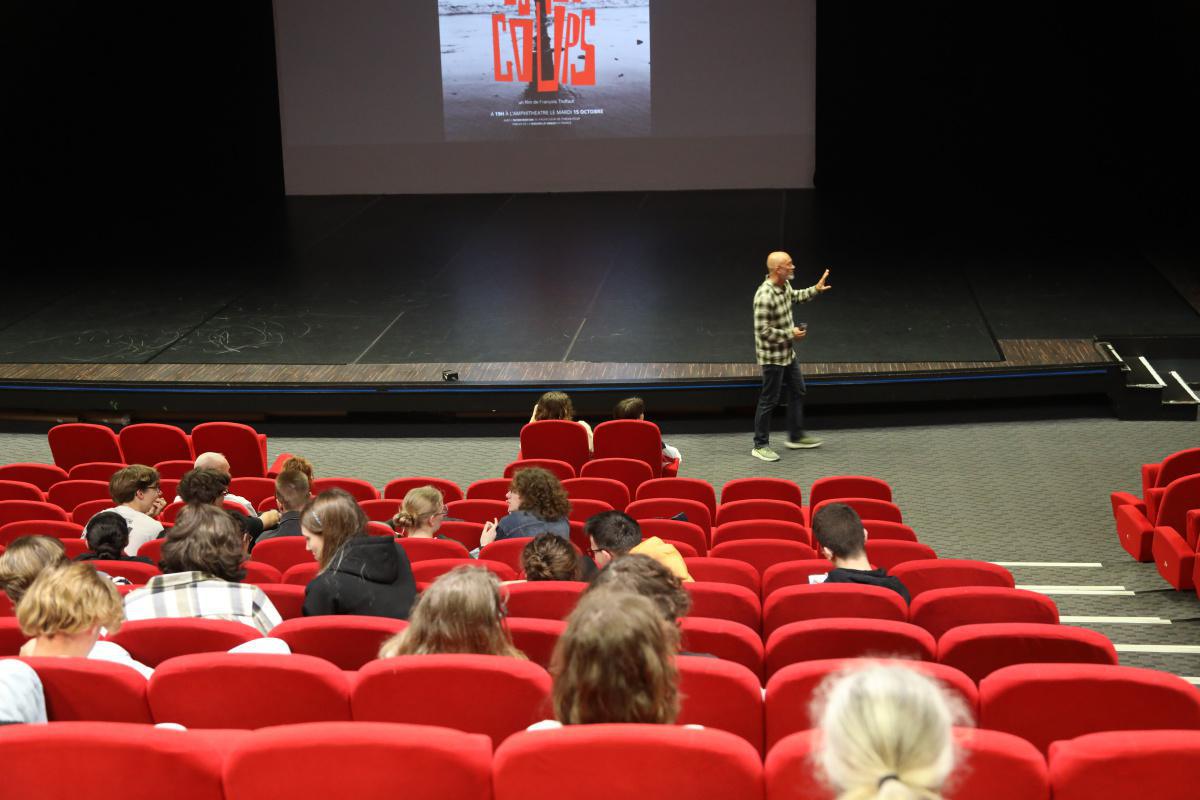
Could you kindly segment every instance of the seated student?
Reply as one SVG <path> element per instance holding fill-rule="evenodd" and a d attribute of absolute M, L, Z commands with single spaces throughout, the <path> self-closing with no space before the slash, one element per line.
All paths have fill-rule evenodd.
<path fill-rule="evenodd" d="M 815 760 L 824 778 L 842 797 L 866 798 L 935 799 L 956 765 L 952 726 L 969 723 L 969 716 L 959 700 L 947 694 L 936 681 L 897 662 L 868 662 L 868 666 L 859 666 L 830 677 L 819 690 L 811 712 L 821 734 Z"/>
<path fill-rule="evenodd" d="M 613 412 L 613 419 L 622 419 L 645 420 L 645 405 L 643 399 L 639 397 L 630 397 L 619 401 L 615 406 Z M 680 451 L 676 448 L 662 442 L 660 436 L 660 443 L 662 451 L 662 460 L 664 464 L 670 464 L 681 459 Z"/>
<path fill-rule="evenodd" d="M 854 583 L 880 586 L 893 590 L 902 596 L 906 603 L 910 602 L 909 592 L 900 580 L 887 574 L 883 568 L 873 570 L 865 551 L 866 535 L 860 518 L 855 510 L 846 504 L 833 503 L 823 507 L 813 518 L 813 532 L 823 557 L 833 562 L 835 568 L 825 576 L 825 583 Z"/>
<path fill-rule="evenodd" d="M 579 556 L 570 542 L 550 533 L 545 533 L 533 538 L 524 548 L 521 556 L 522 572 L 526 581 L 578 581 L 582 579 L 582 570 Z"/>
<path fill-rule="evenodd" d="M 227 459 L 221 452 L 206 452 L 199 454 L 194 463 L 194 468 L 214 471 L 224 476 L 227 488 L 232 478 L 231 467 Z M 232 493 L 227 490 L 223 499 L 237 504 L 242 507 L 245 514 L 250 517 L 256 517 L 257 513 L 253 503 L 247 499 Z M 174 500 L 186 500 L 181 493 Z"/>
<path fill-rule="evenodd" d="M 691 606 L 691 599 L 680 578 L 660 563 L 649 556 L 638 554 L 626 554 L 613 559 L 592 580 L 584 594 L 601 590 L 621 591 L 637 594 L 653 601 L 665 620 L 672 625 L 678 625 L 680 619 L 686 616 Z"/>
<path fill-rule="evenodd" d="M 121 663 L 134 669 L 147 678 L 152 674 L 152 669 L 132 659 L 129 653 L 115 643 L 98 641 L 102 632 L 114 633 L 118 631 L 124 618 L 122 600 L 115 586 L 88 563 L 69 563 L 44 570 L 33 583 L 17 607 L 16 615 L 23 634 L 32 638 L 20 649 L 20 656 L 93 658 Z"/>
<path fill-rule="evenodd" d="M 585 530 L 589 537 L 591 546 L 591 556 L 598 567 L 602 568 L 616 557 L 629 553 L 646 555 L 661 563 L 684 582 L 692 581 L 682 556 L 674 546 L 656 537 L 643 538 L 638 522 L 621 511 L 606 511 L 589 518 L 585 524 Z"/>
<path fill-rule="evenodd" d="M 190 505 L 211 505 L 221 509 L 228 492 L 229 476 L 214 469 L 196 468 L 185 473 L 178 486 L 179 495 L 183 501 Z M 250 516 L 231 511 L 241 517 L 238 522 L 248 546 L 260 536 L 265 529 L 275 528 L 279 523 L 280 515 L 277 510 L 265 511 L 261 516 Z"/>
<path fill-rule="evenodd" d="M 310 498 L 310 481 L 304 473 L 297 469 L 285 469 L 280 472 L 275 481 L 275 496 L 279 517 L 277 526 L 272 530 L 261 533 L 254 540 L 254 545 L 273 538 L 288 536 L 301 536 L 300 512 Z"/>
<path fill-rule="evenodd" d="M 166 574 L 152 577 L 144 588 L 134 590 L 125 597 L 125 613 L 128 621 L 170 617 L 194 617 L 238 621 L 257 629 L 265 635 L 281 621 L 281 616 L 265 593 L 257 586 L 240 582 L 246 573 L 242 566 L 245 556 L 238 524 L 230 514 L 212 505 L 195 503 L 181 510 L 175 524 L 168 532 L 162 550 L 161 567 Z"/>
<path fill-rule="evenodd" d="M 47 719 L 43 686 L 35 670 L 25 663 L 14 659 L 1 659 L 0 664 L 0 726 L 15 724 L 46 723 Z"/>
<path fill-rule="evenodd" d="M 128 544 L 129 534 L 128 524 L 124 518 L 115 512 L 101 512 L 88 521 L 85 532 L 89 550 L 75 557 L 75 561 L 105 560 L 132 561 L 149 564 L 155 563 L 145 556 L 127 556 L 124 551 Z"/>
<path fill-rule="evenodd" d="M 584 421 L 575 419 L 573 405 L 568 395 L 562 392 L 552 391 L 543 394 L 535 404 L 531 415 L 530 422 L 545 420 L 563 420 L 576 422 L 586 430 L 589 452 L 592 448 L 593 432 L 590 426 Z"/>
<path fill-rule="evenodd" d="M 408 627 L 386 641 L 380 649 L 380 658 L 387 658 L 404 655 L 469 654 L 506 656 L 524 659 L 525 655 L 514 646 L 504 622 L 506 613 L 498 578 L 487 569 L 462 565 L 440 576 L 421 594 L 413 608 Z"/>
<path fill-rule="evenodd" d="M 497 540 L 536 536 L 542 533 L 551 533 L 569 541 L 570 531 L 569 518 L 570 502 L 558 478 L 548 471 L 540 468 L 526 468 L 515 472 L 507 495 L 508 513 L 504 518 L 485 522 L 480 540 L 482 546 Z"/>
<path fill-rule="evenodd" d="M 399 538 L 436 538 L 445 540 L 450 538 L 437 533 L 447 512 L 443 496 L 439 490 L 432 486 L 420 486 L 409 490 L 402 501 L 402 505 L 392 520 L 392 526 Z"/>
<path fill-rule="evenodd" d="M 677 671 L 674 660 L 679 644 L 679 630 L 664 621 L 659 610 L 652 601 L 642 596 L 608 590 L 585 593 L 567 620 L 567 627 L 555 648 L 550 672 L 554 675 L 552 696 L 555 718 L 529 726 L 531 731 L 577 724 L 618 723 L 674 724 L 680 705 Z"/>
<path fill-rule="evenodd" d="M 310 460 L 302 456 L 294 455 L 285 460 L 280 471 L 297 470 L 304 474 L 310 486 L 315 481 L 314 467 Z"/>
<path fill-rule="evenodd" d="M 0 557 L 0 585 L 15 608 L 28 588 L 44 569 L 70 562 L 65 553 L 65 546 L 57 539 L 45 536 L 33 535 L 19 537 L 11 542 Z"/>
<path fill-rule="evenodd" d="M 307 547 L 319 564 L 320 570 L 306 587 L 303 611 L 304 616 L 351 614 L 407 619 L 416 593 L 415 581 L 407 554 L 393 538 L 367 535 L 368 518 L 353 497 L 342 489 L 334 488 L 323 492 L 306 504 L 301 513 L 301 524 Z"/>
<path fill-rule="evenodd" d="M 127 521 L 129 528 L 129 541 L 125 549 L 126 555 L 134 556 L 141 545 L 160 536 L 164 527 L 156 518 L 167 505 L 167 500 L 161 493 L 159 476 L 155 469 L 141 465 L 130 465 L 119 470 L 112 475 L 109 482 L 109 493 L 116 506 L 111 510 L 121 515 Z"/>

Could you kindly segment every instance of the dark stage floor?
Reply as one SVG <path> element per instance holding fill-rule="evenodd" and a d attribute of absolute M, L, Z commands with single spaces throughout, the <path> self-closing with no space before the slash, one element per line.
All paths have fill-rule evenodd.
<path fill-rule="evenodd" d="M 796 285 L 809 285 L 829 266 L 833 291 L 796 312 L 811 331 L 801 350 L 804 362 L 999 361 L 996 339 L 1085 339 L 1097 334 L 1200 334 L 1200 317 L 1154 266 L 1136 251 L 1015 240 L 1000 247 L 925 232 L 919 240 L 820 205 L 813 191 L 481 196 L 290 198 L 284 222 L 249 243 L 215 244 L 205 232 L 138 251 L 96 252 L 97 269 L 67 285 L 47 275 L 47 265 L 29 260 L 25 268 L 40 276 L 9 292 L 0 330 L 0 363 L 122 364 L 349 364 L 525 362 L 752 362 L 751 299 L 770 249 L 788 248 L 798 264 Z"/>

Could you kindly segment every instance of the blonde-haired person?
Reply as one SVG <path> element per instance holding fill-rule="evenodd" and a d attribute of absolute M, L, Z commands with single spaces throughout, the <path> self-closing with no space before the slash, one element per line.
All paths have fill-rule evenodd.
<path fill-rule="evenodd" d="M 18 604 L 27 589 L 41 572 L 47 568 L 69 562 L 65 552 L 65 547 L 58 539 L 39 535 L 20 536 L 11 542 L 0 558 L 0 585 L 14 607 Z"/>
<path fill-rule="evenodd" d="M 591 452 L 593 444 L 593 432 L 591 426 L 584 421 L 575 419 L 575 412 L 570 398 L 565 392 L 551 391 L 543 394 L 535 404 L 531 415 L 530 422 L 546 420 L 561 420 L 577 422 L 587 433 L 588 448 Z"/>
<path fill-rule="evenodd" d="M 970 721 L 964 706 L 930 678 L 896 662 L 876 662 L 864 667 L 856 667 L 827 679 L 814 702 L 812 715 L 822 736 L 815 758 L 828 783 L 837 791 L 839 800 L 878 798 L 882 800 L 937 800 L 956 763 L 952 726 Z"/>
<path fill-rule="evenodd" d="M 320 568 L 317 576 L 307 584 L 303 609 L 304 616 L 350 614 L 407 619 L 416 594 L 416 586 L 409 560 L 405 552 L 393 538 L 367 535 L 368 518 L 351 495 L 342 489 L 334 488 L 321 493 L 306 504 L 301 512 L 300 522 L 307 549 L 312 553 Z"/>
<path fill-rule="evenodd" d="M 392 527 L 401 538 L 433 538 L 448 539 L 450 538 L 436 534 L 447 512 L 443 496 L 439 490 L 432 486 L 413 487 L 407 492 L 397 513 L 392 520 Z"/>
<path fill-rule="evenodd" d="M 23 634 L 32 638 L 20 649 L 20 656 L 95 658 L 124 664 L 148 678 L 152 673 L 152 669 L 132 659 L 128 652 L 113 643 L 99 641 L 101 634 L 118 632 L 124 617 L 122 599 L 112 582 L 101 575 L 92 565 L 85 563 L 67 563 L 43 570 L 29 588 L 16 608 L 16 616 Z"/>
<path fill-rule="evenodd" d="M 485 523 L 480 538 L 481 546 L 489 544 L 493 541 L 526 537 L 534 537 L 543 533 L 551 533 L 569 541 L 570 531 L 569 515 L 570 503 L 565 490 L 556 476 L 545 469 L 537 468 L 525 468 L 514 473 L 507 495 L 508 514 L 503 518 Z"/>
<path fill-rule="evenodd" d="M 408 627 L 385 642 L 379 653 L 381 659 L 404 655 L 469 654 L 506 656 L 524 659 L 525 655 L 514 646 L 504 622 L 506 611 L 498 578 L 487 569 L 462 565 L 440 576 L 421 594 L 413 608 Z"/>
<path fill-rule="evenodd" d="M 676 627 L 668 623 L 652 600 L 622 591 L 600 590 L 585 594 L 567 620 L 567 628 L 556 645 L 551 666 L 554 682 L 552 695 L 555 718 L 532 725 L 530 731 L 576 724 L 613 723 L 675 724 L 680 705 L 675 657 L 679 646 L 679 633 Z"/>

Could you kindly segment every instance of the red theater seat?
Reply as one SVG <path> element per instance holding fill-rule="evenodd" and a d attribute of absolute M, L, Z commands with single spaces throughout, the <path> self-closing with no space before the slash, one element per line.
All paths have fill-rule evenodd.
<path fill-rule="evenodd" d="M 506 604 L 509 615 L 513 617 L 538 618 L 564 620 L 574 608 L 580 596 L 588 585 L 581 581 L 534 581 L 523 583 L 515 583 L 506 587 L 507 595 Z"/>
<path fill-rule="evenodd" d="M 135 561 L 101 560 L 93 560 L 88 562 L 98 570 L 114 576 L 124 577 L 134 584 L 141 585 L 146 584 L 150 578 L 161 574 L 158 566 Z"/>
<path fill-rule="evenodd" d="M 252 553 L 253 560 L 273 566 L 283 572 L 298 564 L 304 564 L 313 563 L 313 554 L 306 549 L 306 540 L 301 536 L 281 536 L 266 540 L 254 546 Z"/>
<path fill-rule="evenodd" d="M 639 525 L 644 539 L 656 536 L 661 539 L 675 543 L 683 542 L 696 551 L 697 557 L 707 554 L 709 548 L 708 537 L 700 525 L 691 522 L 669 519 L 641 519 Z"/>
<path fill-rule="evenodd" d="M 898 579 L 905 585 L 914 601 L 923 592 L 936 589 L 971 586 L 991 586 L 1015 588 L 1015 581 L 1012 575 L 1006 568 L 989 562 L 957 559 L 930 559 L 904 562 L 889 570 L 890 574 Z"/>
<path fill-rule="evenodd" d="M 659 519 L 670 519 L 680 514 L 685 515 L 685 520 L 699 526 L 704 533 L 706 541 L 711 540 L 711 516 L 706 505 L 695 500 L 659 497 L 632 501 L 626 508 L 625 513 L 636 520 Z"/>
<path fill-rule="evenodd" d="M 109 499 L 98 499 L 96 500 L 86 501 L 77 505 L 71 513 L 71 521 L 83 528 L 89 522 L 91 518 L 102 511 L 111 510 L 114 506 L 113 502 Z M 159 522 L 170 522 L 160 515 Z"/>
<path fill-rule="evenodd" d="M 869 520 L 864 523 L 864 530 L 869 540 L 899 540 L 913 542 L 917 542 L 918 538 L 914 530 L 910 527 L 902 523 L 880 520 Z"/>
<path fill-rule="evenodd" d="M 572 501 L 579 499 L 594 500 L 606 503 L 615 510 L 624 511 L 631 499 L 628 487 L 620 481 L 610 478 L 588 477 L 566 479 L 562 481 L 563 487 Z"/>
<path fill-rule="evenodd" d="M 1153 531 L 1156 526 L 1172 528 L 1177 534 L 1186 530 L 1186 515 L 1189 510 L 1200 508 L 1200 474 L 1192 474 L 1177 479 L 1163 489 L 1153 491 L 1162 493 L 1156 508 L 1143 510 L 1138 505 L 1128 504 L 1118 506 L 1114 511 L 1118 536 L 1122 547 L 1138 561 L 1144 562 L 1152 560 Z"/>
<path fill-rule="evenodd" d="M 68 475 L 68 480 L 91 480 L 102 481 L 107 485 L 114 473 L 124 468 L 126 464 L 114 462 L 86 462 L 72 467 Z M 145 462 L 132 462 L 136 464 Z"/>
<path fill-rule="evenodd" d="M 681 652 L 693 654 L 706 654 L 743 665 L 762 680 L 764 672 L 764 656 L 762 639 L 757 631 L 742 624 L 723 619 L 700 617 L 685 617 L 679 621 L 682 637 Z"/>
<path fill-rule="evenodd" d="M 482 524 L 491 521 L 500 519 L 508 514 L 507 502 L 496 500 L 475 500 L 465 499 L 447 503 L 447 516 L 453 519 Z"/>
<path fill-rule="evenodd" d="M 238 735 L 231 731 L 222 744 L 188 732 L 158 729 L 144 724 L 101 722 L 64 722 L 48 725 L 9 725 L 0 727 L 0 760 L 4 797 L 61 799 L 95 797 L 106 792 L 98 788 L 97 771 L 82 765 L 102 765 L 107 774 L 123 776 L 119 797 L 135 800 L 170 797 L 174 800 L 226 800 L 222 784 L 222 768 L 226 750 Z"/>
<path fill-rule="evenodd" d="M 651 467 L 641 460 L 626 458 L 596 458 L 584 464 L 579 477 L 597 477 L 617 480 L 625 484 L 629 492 L 631 498 L 635 496 L 638 486 L 642 483 L 655 477 Z"/>
<path fill-rule="evenodd" d="M 728 521 L 713 528 L 712 541 L 713 546 L 729 541 L 739 541 L 749 539 L 775 539 L 798 542 L 813 547 L 812 535 L 809 529 L 797 523 L 779 520 L 765 519 Z"/>
<path fill-rule="evenodd" d="M 304 655 L 198 653 L 169 659 L 157 667 L 148 684 L 149 703 L 155 722 L 176 722 L 188 728 L 239 728 L 248 729 L 317 721 L 350 721 L 349 682 L 345 672 L 322 659 Z"/>
<path fill-rule="evenodd" d="M 520 433 L 520 451 L 521 459 L 548 459 L 566 462 L 579 474 L 581 468 L 591 457 L 587 431 L 576 422 L 565 420 L 541 420 L 525 424 Z"/>
<path fill-rule="evenodd" d="M 323 659 L 344 670 L 355 670 L 376 659 L 384 641 L 407 627 L 407 621 L 390 618 L 352 615 L 327 615 L 290 619 L 272 629 L 271 636 L 286 641 L 293 652 Z"/>
<path fill-rule="evenodd" d="M 1021 736 L 1045 754 L 1052 742 L 1104 731 L 1130 731 L 1160 729 L 1200 729 L 1200 692 L 1180 677 L 1155 670 L 1096 664 L 1023 664 L 998 669 L 980 682 L 980 726 Z"/>
<path fill-rule="evenodd" d="M 398 544 L 404 549 L 409 558 L 410 562 L 435 559 L 445 559 L 449 558 L 468 559 L 469 555 L 467 548 L 458 541 L 428 538 L 418 538 L 406 537 L 397 540 Z"/>
<path fill-rule="evenodd" d="M 573 499 L 568 502 L 570 507 L 569 516 L 569 520 L 584 523 L 593 516 L 605 512 L 614 510 L 612 506 L 604 501 L 587 499 Z"/>
<path fill-rule="evenodd" d="M 1145 797 L 1157 800 L 1193 800 L 1200 785 L 1200 730 L 1152 730 L 1095 733 L 1051 744 L 1049 752 L 1049 774 L 1055 800 L 1091 800 L 1104 797 Z"/>
<path fill-rule="evenodd" d="M 282 583 L 282 574 L 280 570 L 271 565 L 251 560 L 242 563 L 242 567 L 245 571 L 245 575 L 241 581 L 245 583 L 261 584 L 266 583 Z"/>
<path fill-rule="evenodd" d="M 149 724 L 153 722 L 147 700 L 147 681 L 137 670 L 119 663 L 87 658 L 34 657 L 22 659 L 37 671 L 44 690 L 48 718 L 51 722 L 74 721 L 105 721 Z"/>
<path fill-rule="evenodd" d="M 524 550 L 532 540 L 533 537 L 520 537 L 516 538 L 494 541 L 480 549 L 479 558 L 507 565 L 519 578 L 523 571 L 521 557 Z"/>
<path fill-rule="evenodd" d="M 468 655 L 418 655 L 377 660 L 366 665 L 359 671 L 352 693 L 352 712 L 355 720 L 437 725 L 489 736 L 496 745 L 535 722 L 552 716 L 550 701 L 551 679 L 545 669 L 533 662 L 502 656 Z"/>
<path fill-rule="evenodd" d="M 137 548 L 136 555 L 150 559 L 157 566 L 161 560 L 162 552 L 162 548 L 165 543 L 165 538 L 157 538 L 143 543 Z"/>
<path fill-rule="evenodd" d="M 793 481 L 785 479 L 756 477 L 735 479 L 726 482 L 722 488 L 720 500 L 722 504 L 751 499 L 771 499 L 789 502 L 799 507 L 803 505 L 803 499 L 801 487 Z"/>
<path fill-rule="evenodd" d="M 443 497 L 443 502 L 448 503 L 464 499 L 464 494 L 461 488 L 454 482 L 446 479 L 424 476 L 414 476 L 412 477 L 400 477 L 390 480 L 385 486 L 383 495 L 384 499 L 397 499 L 402 500 L 410 489 L 426 486 L 431 486 L 439 490 Z"/>
<path fill-rule="evenodd" d="M 845 504 L 854 509 L 866 526 L 868 520 L 878 520 L 903 523 L 902 514 L 898 506 L 893 502 L 871 498 L 843 497 L 830 500 L 825 500 L 818 504 L 810 505 L 810 519 L 814 518 L 823 506 L 833 503 Z"/>
<path fill-rule="evenodd" d="M 846 476 L 829 476 L 816 479 L 809 490 L 809 505 L 814 507 L 828 500 L 838 501 L 844 498 L 865 498 L 893 502 L 892 489 L 887 482 L 875 477 L 848 475 Z"/>
<path fill-rule="evenodd" d="M 228 758 L 225 770 L 225 800 L 262 800 L 266 798 L 353 798 L 357 800 L 394 800 L 400 795 L 406 800 L 491 800 L 491 744 L 485 737 L 441 728 L 380 723 L 328 722 L 268 729 L 254 732 Z"/>
<path fill-rule="evenodd" d="M 529 660 L 549 670 L 553 652 L 559 638 L 565 630 L 566 624 L 564 620 L 520 617 L 509 616 L 505 622 L 515 647 L 525 653 Z"/>
<path fill-rule="evenodd" d="M 882 568 L 890 572 L 897 566 L 906 562 L 932 560 L 936 559 L 937 555 L 933 548 L 923 543 L 892 539 L 868 539 L 865 546 L 866 553 L 871 563 L 878 568 Z"/>
<path fill-rule="evenodd" d="M 239 622 L 224 620 L 193 618 L 162 618 L 125 622 L 117 633 L 106 638 L 126 649 L 134 659 L 151 667 L 156 667 L 166 659 L 189 654 L 223 652 L 241 644 L 262 637 L 257 629 Z"/>
<path fill-rule="evenodd" d="M 518 573 L 512 567 L 505 563 L 480 558 L 471 560 L 466 563 L 461 559 L 433 559 L 417 562 L 411 565 L 416 582 L 431 582 L 441 575 L 455 568 L 465 566 L 487 569 L 495 574 L 502 581 L 518 580 Z"/>
<path fill-rule="evenodd" d="M 709 728 L 727 731 L 744 739 L 758 751 L 763 752 L 763 696 L 759 676 L 739 663 L 715 658 L 681 655 L 675 660 L 679 676 L 679 692 L 683 700 L 676 724 L 696 724 Z"/>
<path fill-rule="evenodd" d="M 507 492 L 513 482 L 509 478 L 493 478 L 474 481 L 466 489 L 466 499 L 482 499 L 506 501 Z"/>
<path fill-rule="evenodd" d="M 652 477 L 673 477 L 678 474 L 679 460 L 664 465 L 662 454 L 662 439 L 660 430 L 655 423 L 643 420 L 620 419 L 603 422 L 595 427 L 593 441 L 593 458 L 629 458 L 644 461 L 651 469 Z"/>
<path fill-rule="evenodd" d="M 296 564 L 283 571 L 281 583 L 293 585 L 305 586 L 319 573 L 319 564 L 315 561 L 311 560 L 305 563 Z"/>
<path fill-rule="evenodd" d="M 898 593 L 883 587 L 859 584 L 822 584 L 788 586 L 774 592 L 765 600 L 763 608 L 763 633 L 765 638 L 781 626 L 793 622 L 834 617 L 847 617 L 892 620 L 899 622 L 908 622 L 908 606 Z"/>
<path fill-rule="evenodd" d="M 191 432 L 193 451 L 197 454 L 213 451 L 222 453 L 229 462 L 231 476 L 236 477 L 246 476 L 267 477 L 267 437 L 247 425 L 230 422 L 208 422 L 195 425 Z"/>
<path fill-rule="evenodd" d="M 885 620 L 853 618 L 825 618 L 786 624 L 777 629 L 767 638 L 765 648 L 766 670 L 768 677 L 789 664 L 818 659 L 863 657 L 906 658 L 931 661 L 935 660 L 936 644 L 929 632 L 908 623 Z"/>
<path fill-rule="evenodd" d="M 1054 624 L 1028 623 L 985 623 L 958 626 L 946 632 L 938 641 L 938 661 L 961 670 L 977 682 L 998 669 L 1016 664 L 1045 663 L 1118 664 L 1117 654 L 1111 642 L 1104 635 L 1088 629 Z"/>
<path fill-rule="evenodd" d="M 732 584 L 716 582 L 688 582 L 683 584 L 691 599 L 691 607 L 688 616 L 722 619 L 741 624 L 757 632 L 761 630 L 762 620 L 761 606 L 758 595 L 750 589 Z"/>
<path fill-rule="evenodd" d="M 70 520 L 67 513 L 57 505 L 47 502 L 27 500 L 0 500 L 0 525 L 5 525 L 9 523 L 35 520 L 66 521 Z M 111 507 L 111 500 L 107 503 Z"/>
<path fill-rule="evenodd" d="M 0 525 L 0 546 L 6 546 L 16 539 L 28 535 L 42 535 L 60 539 L 80 539 L 83 531 L 83 526 L 75 522 L 60 520 L 23 520 Z"/>
<path fill-rule="evenodd" d="M 0 479 L 0 500 L 24 500 L 38 502 L 45 502 L 46 498 L 43 492 L 34 484 L 22 481 L 4 480 Z"/>
<path fill-rule="evenodd" d="M 937 639 L 951 629 L 961 625 L 984 623 L 1015 622 L 1053 624 L 1059 623 L 1059 613 L 1054 601 L 1045 595 L 1031 591 L 1001 587 L 956 587 L 952 588 L 928 590 L 913 600 L 909 610 L 910 621 L 929 631 Z"/>
<path fill-rule="evenodd" d="M 76 465 L 87 462 L 104 461 L 127 463 L 122 453 L 117 435 L 109 428 L 103 425 L 84 423 L 64 423 L 51 428 L 47 436 L 55 465 L 65 470 L 69 470 Z"/>
<path fill-rule="evenodd" d="M 779 540 L 743 540 L 726 542 L 710 549 L 709 555 L 715 557 L 730 558 L 744 561 L 753 565 L 764 576 L 767 569 L 782 562 L 814 559 L 816 555 L 812 548 L 798 542 Z"/>
<path fill-rule="evenodd" d="M 396 499 L 377 499 L 371 500 L 359 501 L 359 505 L 370 520 L 389 524 L 402 507 L 403 501 Z"/>
<path fill-rule="evenodd" d="M 11 656 L 17 656 L 22 646 L 30 639 L 23 634 L 16 618 L 12 614 L 11 607 L 6 594 L 3 602 L 10 608 L 9 615 L 0 615 L 0 657 Z"/>
<path fill-rule="evenodd" d="M 483 527 L 482 523 L 459 521 L 444 521 L 438 529 L 438 534 L 458 542 L 469 551 L 479 547 Z"/>
<path fill-rule="evenodd" d="M 161 461 L 153 465 L 155 469 L 159 474 L 160 479 L 168 479 L 179 480 L 189 471 L 194 468 L 194 462 L 190 459 L 185 460 L 169 460 Z"/>
<path fill-rule="evenodd" d="M 138 423 L 122 427 L 119 436 L 120 447 L 126 462 L 130 464 L 153 465 L 163 461 L 174 460 L 193 461 L 196 455 L 193 451 L 190 437 L 178 426 L 156 423 Z"/>
<path fill-rule="evenodd" d="M 528 459 L 519 459 L 508 464 L 502 474 L 504 478 L 511 479 L 518 470 L 529 468 L 538 468 L 547 470 L 553 474 L 561 481 L 576 478 L 577 470 L 568 462 L 555 459 L 530 458 Z"/>
<path fill-rule="evenodd" d="M 36 463 L 22 463 L 0 465 L 0 480 L 7 480 L 31 483 L 44 492 L 57 482 L 68 479 L 69 475 L 67 470 L 55 465 Z"/>
<path fill-rule="evenodd" d="M 351 477 L 321 477 L 314 480 L 311 487 L 312 494 L 316 495 L 333 488 L 339 488 L 351 494 L 357 501 L 361 502 L 380 499 L 380 491 L 368 481 Z"/>
<path fill-rule="evenodd" d="M 762 575 L 762 594 L 765 600 L 774 592 L 784 587 L 796 585 L 810 585 L 809 577 L 816 575 L 825 575 L 834 568 L 832 562 L 821 558 L 804 559 L 784 561 L 775 564 L 767 568 Z"/>
<path fill-rule="evenodd" d="M 693 478 L 664 477 L 652 479 L 643 483 L 638 487 L 635 499 L 671 498 L 695 500 L 705 505 L 709 511 L 710 519 L 715 517 L 717 509 L 716 495 L 712 484 L 707 481 Z"/>
<path fill-rule="evenodd" d="M 762 764 L 758 752 L 742 738 L 721 730 L 698 730 L 666 725 L 597 724 L 570 726 L 557 730 L 520 733 L 499 747 L 493 762 L 494 800 L 529 800 L 569 786 L 572 800 L 612 800 L 616 798 L 653 798 L 657 800 L 763 800 Z M 581 765 L 603 765 L 587 768 L 586 780 L 580 780 Z"/>
<path fill-rule="evenodd" d="M 257 509 L 260 503 L 269 498 L 274 498 L 275 488 L 275 479 L 250 476 L 231 478 L 229 489 L 231 493 L 245 498 Z"/>
<path fill-rule="evenodd" d="M 788 735 L 817 726 L 815 721 L 810 718 L 810 709 L 820 687 L 831 676 L 846 670 L 868 666 L 873 660 L 858 658 L 839 658 L 800 662 L 784 667 L 775 673 L 767 683 L 765 696 L 766 744 L 768 751 Z M 951 667 L 929 661 L 906 660 L 886 663 L 896 663 L 935 679 L 961 700 L 973 719 L 978 711 L 978 691 L 974 682 L 966 675 Z"/>
<path fill-rule="evenodd" d="M 722 503 L 717 510 L 714 523 L 719 526 L 738 521 L 755 520 L 778 520 L 806 527 L 807 522 L 801 508 L 790 502 L 780 500 L 762 499 L 749 499 Z"/>
<path fill-rule="evenodd" d="M 302 610 L 305 597 L 305 587 L 277 582 L 279 583 L 258 583 L 259 588 L 266 594 L 279 613 L 284 621 L 304 616 Z M 271 635 L 275 635 L 274 628 Z"/>
<path fill-rule="evenodd" d="M 757 570 L 746 562 L 734 559 L 706 557 L 689 557 L 684 559 L 689 573 L 696 582 L 709 582 L 726 583 L 743 586 L 759 596 L 761 589 L 761 578 Z"/>
<path fill-rule="evenodd" d="M 1193 576 L 1197 559 L 1197 549 L 1200 545 L 1200 509 L 1192 509 L 1185 514 L 1185 526 L 1183 530 L 1162 526 L 1155 527 L 1152 542 L 1152 552 L 1156 568 L 1162 577 L 1173 587 L 1178 590 L 1191 590 L 1196 588 Z"/>

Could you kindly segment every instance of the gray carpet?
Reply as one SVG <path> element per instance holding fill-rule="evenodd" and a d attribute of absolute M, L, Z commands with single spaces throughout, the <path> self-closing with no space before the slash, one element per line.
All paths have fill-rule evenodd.
<path fill-rule="evenodd" d="M 1107 494 L 1115 489 L 1140 493 L 1139 464 L 1200 443 L 1198 423 L 1122 422 L 1109 419 L 1066 420 L 819 430 L 826 446 L 812 451 L 783 451 L 780 463 L 766 464 L 750 457 L 750 434 L 665 434 L 684 455 L 682 475 L 710 480 L 717 488 L 731 478 L 762 475 L 791 478 L 807 489 L 817 476 L 866 473 L 889 481 L 908 524 L 942 556 L 1018 562 L 1101 562 L 1099 569 L 1011 567 L 1019 585 L 1118 585 L 1135 592 L 1133 596 L 1054 596 L 1063 616 L 1159 617 L 1173 621 L 1170 625 L 1088 624 L 1119 644 L 1200 645 L 1200 602 L 1193 593 L 1176 593 L 1162 581 L 1152 564 L 1135 564 L 1117 542 Z M 498 476 L 516 454 L 518 424 L 509 438 L 270 438 L 270 457 L 286 450 L 312 459 L 320 476 L 346 475 L 364 478 L 381 487 L 392 477 L 429 474 L 453 479 L 465 488 L 473 480 Z M 0 434 L 0 463 L 51 460 L 44 435 Z M 1157 668 L 1188 676 L 1200 676 L 1200 654 L 1121 653 L 1123 664 Z"/>

